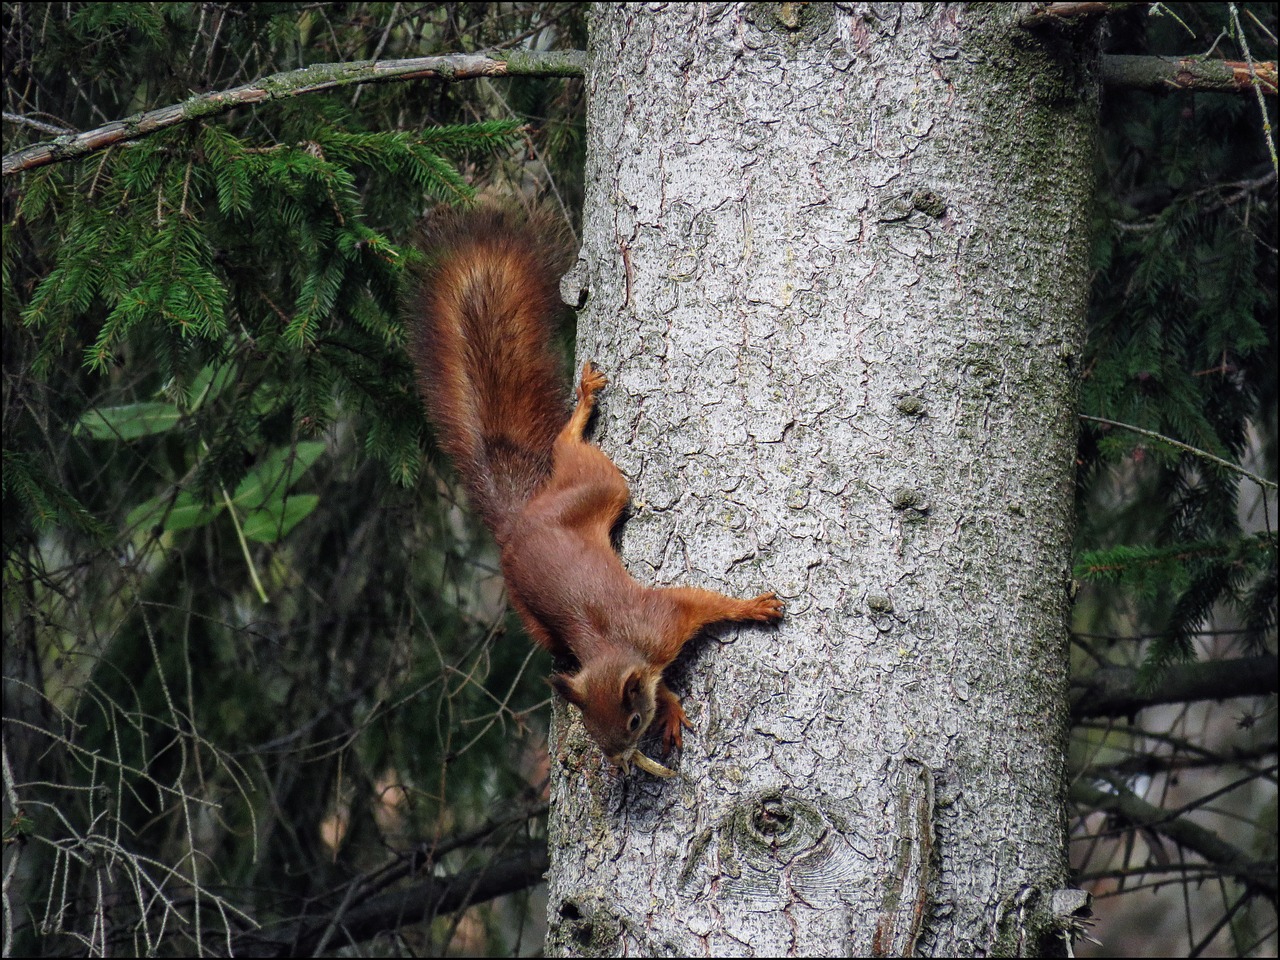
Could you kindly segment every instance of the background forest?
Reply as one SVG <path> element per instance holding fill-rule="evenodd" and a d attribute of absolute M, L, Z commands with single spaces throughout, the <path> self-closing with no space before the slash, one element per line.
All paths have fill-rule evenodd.
<path fill-rule="evenodd" d="M 79 158 L 4 174 L 4 955 L 299 953 L 529 955 L 541 949 L 549 665 L 506 611 L 492 545 L 461 502 L 424 422 L 402 346 L 418 219 L 433 207 L 492 191 L 556 208 L 573 227 L 581 204 L 582 80 L 530 76 L 354 84 L 221 112 Z M 1276 173 L 1274 93 L 1151 92 L 1109 84 L 1103 95 L 1089 351 L 1082 365 L 1072 739 L 1073 864 L 1099 918 L 1089 932 L 1109 955 L 1273 956 L 1276 952 Z M 583 4 L 4 4 L 5 156 L 38 142 L 310 65 L 478 51 L 584 49 Z M 1275 61 L 1277 23 L 1273 4 L 1135 5 L 1107 17 L 1106 52 Z"/>

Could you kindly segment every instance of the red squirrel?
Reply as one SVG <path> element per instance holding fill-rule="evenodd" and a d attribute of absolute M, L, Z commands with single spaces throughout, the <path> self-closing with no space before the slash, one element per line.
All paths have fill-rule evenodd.
<path fill-rule="evenodd" d="M 771 591 L 743 601 L 702 589 L 648 587 L 631 578 L 614 549 L 610 535 L 629 501 L 629 486 L 616 465 L 583 435 L 605 377 L 589 362 L 583 366 L 572 413 L 563 392 L 560 360 L 552 344 L 561 304 L 557 283 L 569 249 L 554 221 L 542 212 L 523 217 L 500 207 L 438 213 L 423 242 L 427 261 L 414 316 L 411 349 L 426 410 L 476 509 L 498 543 L 508 598 L 533 640 L 575 670 L 555 673 L 549 681 L 557 693 L 580 710 L 585 727 L 609 760 L 627 773 L 631 763 L 659 777 L 675 774 L 638 751 L 637 744 L 652 724 L 662 735 L 666 753 L 682 745 L 683 728 L 692 728 L 681 703 L 663 680 L 663 671 L 702 628 L 721 621 L 779 621 L 784 605 Z"/>

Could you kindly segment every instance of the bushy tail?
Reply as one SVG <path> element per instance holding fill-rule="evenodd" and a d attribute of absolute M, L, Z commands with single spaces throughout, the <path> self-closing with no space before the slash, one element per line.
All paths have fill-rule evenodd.
<path fill-rule="evenodd" d="M 469 211 L 450 211 L 435 217 L 424 240 L 427 263 L 414 316 L 411 350 L 427 412 L 437 429 L 439 441 L 465 482 L 472 504 L 501 545 L 505 540 L 511 520 L 550 475 L 553 441 L 569 417 L 562 360 L 554 346 L 557 319 L 563 310 L 557 281 L 564 271 L 567 249 L 561 228 L 541 214 L 528 218 L 503 209 L 483 208 Z"/>

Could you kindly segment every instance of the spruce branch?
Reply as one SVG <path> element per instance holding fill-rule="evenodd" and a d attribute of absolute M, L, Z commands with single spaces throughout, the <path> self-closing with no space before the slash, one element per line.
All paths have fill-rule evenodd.
<path fill-rule="evenodd" d="M 1073 720 L 1101 716 L 1119 717 L 1130 716 L 1147 707 L 1155 705 L 1275 694 L 1280 683 L 1277 679 L 1277 658 L 1273 653 L 1254 657 L 1171 665 L 1164 670 L 1155 689 L 1144 691 L 1141 669 L 1118 666 L 1102 667 L 1082 679 L 1072 681 L 1070 692 L 1070 707 Z"/>
<path fill-rule="evenodd" d="M 1264 95 L 1275 96 L 1277 92 L 1277 73 L 1276 62 L 1254 62 L 1245 45 L 1245 61 L 1229 61 L 1192 56 L 1174 57 L 1131 55 L 1104 55 L 1100 58 L 1102 82 L 1108 86 L 1156 91 L 1189 90 L 1226 92 L 1254 92 L 1260 98 Z M 1118 12 L 1137 4 L 1121 2 L 1052 2 L 1039 4 L 1019 22 L 1022 27 L 1032 29 L 1079 22 L 1087 18 Z M 1231 3 L 1230 9 L 1237 34 L 1244 45 L 1235 5 Z"/>
<path fill-rule="evenodd" d="M 580 76 L 584 73 L 585 53 L 581 51 L 555 51 L 547 52 L 507 51 L 500 55 L 460 54 L 379 61 L 319 64 L 302 69 L 274 74 L 232 89 L 194 96 L 186 101 L 143 112 L 82 133 L 68 134 L 6 154 L 3 159 L 3 177 L 59 161 L 78 158 L 118 144 L 134 140 L 174 126 L 223 114 L 239 106 L 254 105 L 356 84 L 423 79 L 454 81 L 493 76 Z"/>
<path fill-rule="evenodd" d="M 1277 62 L 1237 61 L 1198 58 L 1122 55 L 1106 55 L 1101 58 L 1101 79 L 1105 85 L 1161 92 L 1180 90 L 1231 92 L 1252 92 L 1259 96 L 1275 96 L 1277 92 Z"/>
<path fill-rule="evenodd" d="M 393 60 L 319 64 L 298 70 L 274 74 L 233 89 L 198 95 L 183 102 L 150 110 L 79 133 L 67 133 L 52 140 L 34 144 L 3 156 L 3 177 L 59 161 L 75 159 L 121 143 L 132 141 L 180 124 L 215 116 L 239 107 L 366 83 L 422 79 L 455 81 L 496 76 L 538 76 L 583 77 L 587 58 L 584 50 L 559 51 L 504 51 L 501 55 L 459 54 Z M 1133 56 L 1103 56 L 1102 80 L 1109 85 L 1158 90 L 1187 89 L 1277 94 L 1276 62 L 1248 62 Z M 1043 12 L 1050 19 L 1104 11 L 1124 4 L 1087 3 L 1050 5 L 1082 10 Z M 34 126 L 38 125 L 18 115 L 5 113 L 5 121 Z"/>
<path fill-rule="evenodd" d="M 1105 55 L 1101 57 L 1101 78 L 1106 85 L 1162 91 L 1181 89 L 1235 92 L 1253 91 L 1274 96 L 1276 92 L 1276 63 L 1256 63 L 1248 52 L 1235 4 L 1227 4 L 1245 56 L 1245 61 L 1210 60 L 1206 57 L 1118 56 Z M 1031 30 L 1076 24 L 1100 16 L 1139 6 L 1150 7 L 1149 13 L 1171 16 L 1194 38 L 1194 32 L 1165 3 L 1143 4 L 1127 2 L 1047 2 L 1033 5 L 1031 11 L 1020 20 L 1020 26 Z"/>
<path fill-rule="evenodd" d="M 1155 439 L 1246 477 L 1263 488 L 1276 489 L 1277 483 L 1261 477 L 1237 465 L 1216 456 L 1208 452 L 1159 433 L 1141 428 L 1134 425 L 1095 416 L 1080 414 L 1080 419 L 1126 430 Z"/>
<path fill-rule="evenodd" d="M 1050 24 L 1116 12 L 1136 4 L 1123 2 L 1102 2 L 1094 0 L 1091 2 L 1053 2 L 1036 4 L 1034 9 L 1022 19 L 1020 25 L 1025 28 L 1034 28 Z"/>

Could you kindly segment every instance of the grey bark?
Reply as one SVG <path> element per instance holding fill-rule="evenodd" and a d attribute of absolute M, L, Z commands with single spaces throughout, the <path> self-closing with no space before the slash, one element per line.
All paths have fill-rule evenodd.
<path fill-rule="evenodd" d="M 1066 630 L 1075 435 L 1075 373 L 1087 288 L 1086 235 L 1095 115 L 1091 51 L 1029 36 L 1016 26 L 1019 5 L 668 4 L 595 6 L 589 55 L 588 191 L 580 266 L 567 284 L 586 290 L 577 351 L 609 375 L 595 436 L 631 481 L 634 505 L 620 552 L 641 582 L 700 585 L 744 596 L 775 588 L 789 605 L 782 627 L 723 628 L 696 642 L 668 674 L 693 721 L 674 781 L 616 774 L 567 710 L 558 714 L 552 798 L 548 952 L 572 955 L 973 955 L 1061 950 L 1056 912 L 1065 878 L 1064 746 L 1067 728 Z"/>

